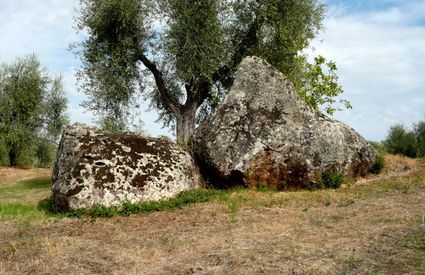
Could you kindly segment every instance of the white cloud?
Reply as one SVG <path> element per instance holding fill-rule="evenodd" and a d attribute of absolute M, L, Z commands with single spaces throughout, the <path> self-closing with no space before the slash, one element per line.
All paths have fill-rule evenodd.
<path fill-rule="evenodd" d="M 325 21 L 325 32 L 313 44 L 315 50 L 314 54 L 321 54 L 337 62 L 339 69 L 340 81 L 345 91 L 344 97 L 353 102 L 354 110 L 337 113 L 336 117 L 352 126 L 367 138 L 374 140 L 380 140 L 384 138 L 389 127 L 394 123 L 403 122 L 408 125 L 425 117 L 425 74 L 423 70 L 425 66 L 425 25 L 411 23 L 420 21 L 422 15 L 416 11 L 417 6 L 406 5 L 406 6 L 391 7 L 380 11 L 350 14 L 340 6 L 331 10 L 330 16 Z M 423 9 L 423 4 L 419 9 Z"/>

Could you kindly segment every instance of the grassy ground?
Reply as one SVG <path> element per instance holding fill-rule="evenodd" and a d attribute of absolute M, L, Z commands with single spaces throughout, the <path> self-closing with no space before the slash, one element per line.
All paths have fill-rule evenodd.
<path fill-rule="evenodd" d="M 186 194 L 178 201 L 168 202 L 167 211 L 151 212 L 160 209 L 163 204 L 141 209 L 142 214 L 94 219 L 88 216 L 80 219 L 52 215 L 49 211 L 48 202 L 50 183 L 48 179 L 33 180 L 0 186 L 0 274 L 29 273 L 33 274 L 56 273 L 167 274 L 261 273 L 312 274 L 425 274 L 425 163 L 406 159 L 389 157 L 389 167 L 380 177 L 370 177 L 348 185 L 338 190 L 304 191 L 282 193 L 242 190 L 218 191 L 204 191 Z"/>

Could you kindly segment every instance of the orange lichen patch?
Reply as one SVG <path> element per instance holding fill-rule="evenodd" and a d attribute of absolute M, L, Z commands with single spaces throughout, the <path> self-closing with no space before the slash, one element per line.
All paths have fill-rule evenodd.
<path fill-rule="evenodd" d="M 250 165 L 251 169 L 247 172 L 246 181 L 249 188 L 255 189 L 263 187 L 271 188 L 279 191 L 302 187 L 306 185 L 313 184 L 319 180 L 318 173 L 308 172 L 307 165 L 297 158 L 292 159 L 285 162 L 275 161 L 274 156 L 272 151 L 267 151 L 262 155 L 252 159 Z"/>
<path fill-rule="evenodd" d="M 364 158 L 360 157 L 359 160 L 353 160 L 352 163 L 351 167 L 348 170 L 346 176 L 353 179 L 359 177 L 364 176 L 366 175 L 368 170 L 373 164 L 368 158 Z"/>
<path fill-rule="evenodd" d="M 0 167 L 0 186 L 9 184 L 24 180 L 30 179 L 33 178 L 46 178 L 51 177 L 52 171 L 50 168 L 40 168 L 24 169 L 4 167 Z"/>

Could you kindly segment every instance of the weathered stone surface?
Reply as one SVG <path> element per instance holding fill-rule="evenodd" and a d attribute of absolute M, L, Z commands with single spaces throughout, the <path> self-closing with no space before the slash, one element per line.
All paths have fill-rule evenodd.
<path fill-rule="evenodd" d="M 261 59 L 254 57 L 248 57 L 242 62 L 236 75 L 234 85 L 211 120 L 197 129 L 194 138 L 194 148 L 196 158 L 203 174 L 212 184 L 227 185 L 233 182 L 245 184 L 253 188 L 263 185 L 275 188 L 279 190 L 319 183 L 321 173 L 330 172 L 346 172 L 347 176 L 356 177 L 369 168 L 375 157 L 376 153 L 366 140 L 346 125 L 317 112 L 298 99 L 293 84 L 281 73 Z"/>
<path fill-rule="evenodd" d="M 78 124 L 65 129 L 58 151 L 57 160 L 54 167 L 52 189 L 54 210 L 59 211 L 65 211 L 69 209 L 87 208 L 95 205 L 112 206 L 119 206 L 124 202 L 156 201 L 173 197 L 182 191 L 197 188 L 200 182 L 200 175 L 190 155 L 172 142 L 164 138 L 155 138 L 145 137 L 129 134 L 115 134 L 104 132 Z"/>

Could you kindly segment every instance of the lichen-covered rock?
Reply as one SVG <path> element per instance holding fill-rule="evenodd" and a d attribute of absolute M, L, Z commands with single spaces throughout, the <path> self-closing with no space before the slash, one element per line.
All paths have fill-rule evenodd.
<path fill-rule="evenodd" d="M 253 188 L 264 185 L 280 190 L 295 187 L 301 187 L 319 182 L 322 173 L 345 172 L 348 176 L 355 177 L 365 172 L 371 165 L 376 155 L 375 150 L 358 134 L 348 126 L 323 115 L 304 104 L 297 96 L 293 84 L 281 73 L 261 59 L 254 57 L 247 57 L 241 64 L 236 74 L 234 85 L 229 93 L 220 105 L 212 119 L 197 129 L 194 138 L 194 149 L 196 158 L 203 174 L 212 184 L 227 185 L 234 183 L 243 184 Z"/>
<path fill-rule="evenodd" d="M 58 150 L 57 160 L 54 166 L 52 188 L 53 207 L 57 211 L 65 211 L 72 209 L 88 208 L 97 205 L 118 207 L 124 202 L 156 201 L 173 197 L 182 191 L 197 188 L 200 182 L 200 175 L 190 155 L 172 142 L 164 138 L 156 138 L 144 137 L 131 134 L 115 134 L 104 132 L 79 124 L 75 124 L 64 131 Z"/>

